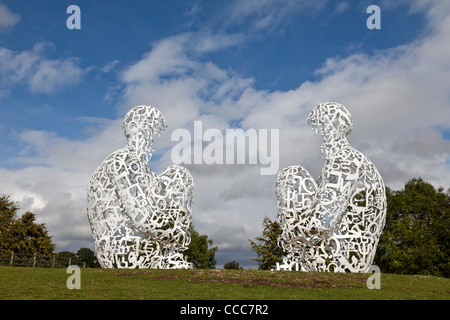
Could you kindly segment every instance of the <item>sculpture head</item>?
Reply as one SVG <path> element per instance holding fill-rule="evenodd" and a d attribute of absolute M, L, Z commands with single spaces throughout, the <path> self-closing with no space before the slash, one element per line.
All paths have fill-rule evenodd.
<path fill-rule="evenodd" d="M 307 119 L 306 122 L 311 125 L 316 132 L 322 136 L 324 140 L 337 140 L 348 136 L 351 132 L 353 123 L 352 122 L 351 115 L 347 109 L 341 104 L 333 102 L 326 102 L 318 105 L 312 110 Z"/>
<path fill-rule="evenodd" d="M 154 142 L 154 136 L 167 128 L 167 123 L 162 113 L 154 107 L 150 106 L 141 105 L 133 108 L 125 115 L 122 127 L 128 142 L 128 147 L 134 149 L 140 153 L 150 154 L 152 151 L 151 146 Z"/>

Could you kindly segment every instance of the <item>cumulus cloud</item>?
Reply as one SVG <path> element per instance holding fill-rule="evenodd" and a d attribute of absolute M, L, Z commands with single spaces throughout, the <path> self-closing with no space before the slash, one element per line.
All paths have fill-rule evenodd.
<path fill-rule="evenodd" d="M 3 4 L 0 4 L 0 30 L 3 28 L 7 27 L 11 27 L 15 25 L 19 22 L 21 18 L 19 14 L 13 13 Z"/>
<path fill-rule="evenodd" d="M 142 104 L 154 105 L 162 111 L 170 126 L 154 144 L 157 154 L 156 160 L 150 162 L 151 169 L 158 172 L 172 163 L 170 150 L 176 143 L 170 139 L 172 131 L 182 127 L 193 133 L 193 122 L 201 119 L 204 129 L 217 128 L 223 132 L 232 127 L 263 129 L 275 128 L 280 130 L 280 167 L 297 164 L 303 165 L 315 176 L 319 175 L 323 160 L 319 154 L 320 140 L 304 122 L 312 108 L 319 103 L 329 101 L 341 102 L 349 108 L 354 120 L 354 129 L 349 138 L 350 143 L 367 155 L 375 163 L 389 187 L 401 188 L 408 179 L 420 176 L 435 185 L 447 187 L 450 180 L 450 141 L 443 138 L 442 129 L 450 129 L 449 93 L 450 89 L 450 44 L 447 40 L 450 35 L 450 7 L 442 2 L 416 1 L 415 10 L 427 10 L 428 26 L 421 36 L 413 42 L 369 55 L 358 52 L 342 58 L 330 57 L 316 72 L 317 80 L 313 82 L 306 81 L 293 90 L 272 92 L 254 89 L 253 79 L 242 77 L 231 70 L 225 70 L 207 59 L 208 53 L 242 44 L 243 35 L 206 32 L 184 33 L 157 41 L 140 59 L 127 66 L 120 75 L 121 90 L 120 114 L 124 114 L 131 106 Z M 29 166 L 16 170 L 1 169 L 4 182 L 1 188 L 41 212 L 60 245 L 59 250 L 90 242 L 90 231 L 84 211 L 84 195 L 88 180 L 97 165 L 112 151 L 125 144 L 121 129 L 121 119 L 106 121 L 91 138 L 80 141 L 71 141 L 49 132 L 37 131 L 23 131 L 19 137 L 25 148 L 17 160 Z M 195 184 L 195 198 L 193 221 L 197 230 L 213 239 L 220 249 L 217 255 L 220 264 L 242 257 L 242 265 L 252 265 L 249 259 L 253 256 L 248 240 L 261 234 L 261 224 L 264 216 L 276 217 L 276 200 L 274 192 L 275 176 L 260 176 L 258 165 L 186 165 L 193 175 Z M 42 56 L 31 52 L 14 53 L 2 49 L 0 53 L 16 64 L 20 74 L 26 73 L 42 61 Z M 263 1 L 242 12 L 243 17 L 253 15 L 257 6 L 265 13 L 272 1 Z M 66 228 L 62 221 L 67 221 L 81 229 L 75 232 Z M 18 75 L 16 82 L 24 80 Z"/>
<path fill-rule="evenodd" d="M 250 23 L 252 30 L 257 31 L 266 30 L 270 31 L 281 24 L 287 21 L 298 13 L 306 11 L 311 14 L 322 9 L 326 2 L 325 0 L 284 0 L 281 6 L 277 0 L 249 0 L 247 1 L 235 1 L 231 2 L 227 10 L 225 10 L 223 19 L 227 25 L 239 25 L 245 23 Z"/>
<path fill-rule="evenodd" d="M 0 193 L 12 194 L 15 201 L 19 201 L 23 210 L 31 210 L 36 213 L 38 222 L 44 222 L 57 245 L 57 251 L 68 250 L 75 251 L 82 247 L 93 247 L 91 234 L 85 211 L 85 200 L 87 184 L 92 174 L 101 161 L 113 151 L 124 146 L 126 141 L 121 128 L 122 120 L 113 120 L 88 118 L 80 120 L 82 124 L 91 126 L 93 122 L 97 123 L 97 131 L 91 138 L 83 140 L 72 140 L 58 136 L 55 132 L 34 130 L 25 130 L 18 135 L 18 142 L 23 148 L 19 155 L 11 161 L 24 168 L 14 170 L 0 169 L 2 184 L 0 188 Z"/>
<path fill-rule="evenodd" d="M 121 79 L 125 87 L 123 95 L 123 113 L 132 106 L 146 102 L 165 109 L 164 113 L 170 124 L 170 128 L 191 127 L 194 119 L 209 118 L 206 114 L 210 112 L 211 107 L 217 106 L 217 101 L 223 101 L 237 97 L 252 83 L 252 79 L 243 79 L 231 71 L 221 69 L 210 61 L 203 61 L 204 54 L 227 47 L 239 45 L 243 39 L 240 34 L 213 34 L 204 31 L 196 33 L 185 33 L 165 39 L 154 44 L 151 51 L 147 52 L 139 61 L 131 65 L 122 72 Z M 216 108 L 215 112 L 229 115 L 236 117 L 238 116 L 229 109 L 223 110 Z M 227 119 L 221 121 L 224 128 Z"/>
<path fill-rule="evenodd" d="M 31 92 L 51 94 L 70 86 L 78 84 L 84 72 L 76 58 L 56 59 L 49 59 L 45 57 L 45 50 L 53 45 L 47 43 L 39 42 L 29 51 L 25 50 L 21 52 L 14 51 L 0 46 L 0 85 L 2 88 L 9 89 L 14 85 L 19 84 L 23 84 L 27 86 Z"/>

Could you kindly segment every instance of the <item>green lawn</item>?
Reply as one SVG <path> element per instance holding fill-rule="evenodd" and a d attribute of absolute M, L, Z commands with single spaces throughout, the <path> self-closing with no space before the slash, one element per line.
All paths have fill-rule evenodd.
<path fill-rule="evenodd" d="M 381 289 L 369 290 L 366 285 L 368 274 L 307 273 L 301 272 L 245 270 L 157 270 L 81 269 L 81 289 L 67 289 L 66 282 L 69 276 L 65 269 L 53 269 L 1 266 L 0 271 L 0 299 L 64 299 L 121 299 L 194 300 L 199 299 L 206 300 L 247 300 L 332 299 L 405 299 L 450 299 L 450 279 L 428 276 L 420 276 L 381 274 Z"/>

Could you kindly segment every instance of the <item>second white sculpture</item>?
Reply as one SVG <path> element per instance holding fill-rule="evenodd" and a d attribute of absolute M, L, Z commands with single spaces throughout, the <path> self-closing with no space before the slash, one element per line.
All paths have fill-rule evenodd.
<path fill-rule="evenodd" d="M 298 166 L 291 166 L 281 170 L 278 175 L 276 183 L 276 193 L 278 201 L 278 218 L 282 231 L 279 243 L 286 253 L 281 268 L 286 269 L 297 268 L 304 271 L 367 272 L 373 261 L 378 242 L 385 223 L 386 205 L 385 186 L 377 169 L 368 158 L 349 144 L 347 137 L 350 133 L 353 125 L 350 113 L 344 106 L 338 103 L 322 103 L 315 107 L 306 121 L 323 139 L 321 150 L 325 160 L 321 175 L 316 182 L 305 168 Z"/>

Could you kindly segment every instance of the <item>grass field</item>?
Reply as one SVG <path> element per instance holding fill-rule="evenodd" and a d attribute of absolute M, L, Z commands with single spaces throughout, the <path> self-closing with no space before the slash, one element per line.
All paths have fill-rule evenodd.
<path fill-rule="evenodd" d="M 66 273 L 66 269 L 53 269 L 1 266 L 0 271 L 0 300 L 31 300 L 66 300 L 115 299 L 126 300 L 130 299 L 181 300 L 245 300 L 338 299 L 384 299 L 450 300 L 450 279 L 427 276 L 420 276 L 381 274 L 381 289 L 369 290 L 366 285 L 369 274 L 305 273 L 301 272 L 245 270 L 159 270 L 81 269 L 81 288 L 69 290 L 66 285 L 67 279 L 71 274 Z"/>

